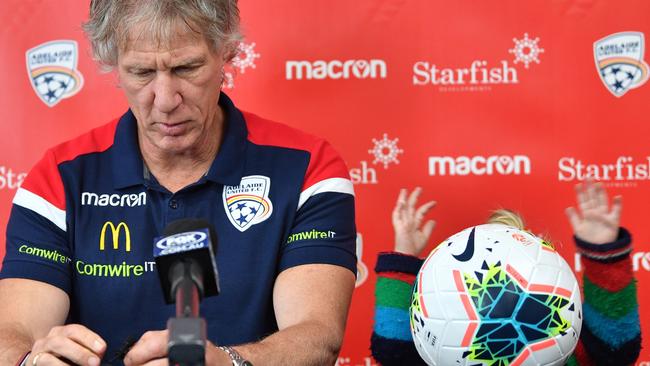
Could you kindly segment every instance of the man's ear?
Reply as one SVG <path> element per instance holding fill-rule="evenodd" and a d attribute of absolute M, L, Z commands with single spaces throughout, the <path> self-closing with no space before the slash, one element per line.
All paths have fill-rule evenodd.
<path fill-rule="evenodd" d="M 115 67 L 113 71 L 114 83 L 116 88 L 121 89 L 122 89 L 121 83 L 121 79 L 119 74 L 117 71 L 117 67 Z"/>

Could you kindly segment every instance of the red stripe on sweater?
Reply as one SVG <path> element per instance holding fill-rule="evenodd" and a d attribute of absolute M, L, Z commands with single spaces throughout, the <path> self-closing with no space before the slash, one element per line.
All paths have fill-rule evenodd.
<path fill-rule="evenodd" d="M 611 292 L 619 291 L 626 287 L 633 281 L 634 277 L 631 260 L 629 256 L 622 260 L 611 263 L 602 263 L 583 256 L 582 260 L 587 262 L 585 266 L 585 276 L 594 284 Z"/>
<path fill-rule="evenodd" d="M 43 157 L 31 170 L 22 185 L 23 188 L 39 196 L 61 210 L 65 210 L 65 196 L 63 184 L 58 168 L 61 163 L 72 160 L 81 155 L 104 151 L 110 147 L 114 141 L 115 132 L 118 120 L 114 121 L 94 129 L 78 137 L 56 146 L 48 150 Z"/>
<path fill-rule="evenodd" d="M 248 130 L 248 140 L 254 144 L 281 147 L 305 151 L 311 154 L 309 163 L 303 184 L 302 191 L 323 180 L 330 178 L 342 178 L 349 179 L 349 172 L 345 164 L 338 153 L 326 141 L 283 124 L 264 119 L 251 113 L 243 112 L 246 122 Z"/>
<path fill-rule="evenodd" d="M 581 340 L 580 340 L 577 345 L 573 354 L 578 362 L 578 364 L 582 366 L 585 365 L 585 366 L 594 364 L 590 359 L 585 349 Z"/>
<path fill-rule="evenodd" d="M 411 285 L 415 282 L 415 275 L 406 273 L 396 272 L 382 272 L 378 274 L 381 278 L 382 277 L 388 278 L 405 282 Z"/>

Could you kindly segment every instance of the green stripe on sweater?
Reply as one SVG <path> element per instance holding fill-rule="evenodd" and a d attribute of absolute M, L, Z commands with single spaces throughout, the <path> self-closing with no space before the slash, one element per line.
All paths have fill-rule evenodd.
<path fill-rule="evenodd" d="M 612 319 L 617 319 L 626 315 L 634 309 L 637 305 L 636 292 L 637 294 L 636 284 L 636 280 L 632 281 L 629 285 L 616 292 L 611 292 L 598 286 L 592 282 L 585 276 L 584 279 L 584 288 L 585 302 L 587 303 L 600 313 Z"/>
<path fill-rule="evenodd" d="M 376 284 L 376 305 L 381 306 L 397 308 L 408 310 L 412 293 L 412 285 L 402 281 L 384 277 L 378 277 Z"/>
<path fill-rule="evenodd" d="M 579 364 L 575 355 L 571 355 L 567 361 L 566 366 L 579 366 Z"/>

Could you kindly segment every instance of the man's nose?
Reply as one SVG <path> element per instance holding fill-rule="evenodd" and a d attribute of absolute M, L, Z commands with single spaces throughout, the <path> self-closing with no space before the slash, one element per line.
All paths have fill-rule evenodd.
<path fill-rule="evenodd" d="M 159 73 L 156 77 L 154 88 L 154 106 L 159 112 L 166 113 L 172 113 L 182 102 L 182 97 L 177 80 L 167 73 Z"/>

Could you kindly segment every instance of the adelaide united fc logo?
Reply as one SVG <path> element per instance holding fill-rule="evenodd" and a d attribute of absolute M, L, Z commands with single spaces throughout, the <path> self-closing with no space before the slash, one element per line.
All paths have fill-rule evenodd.
<path fill-rule="evenodd" d="M 609 35 L 599 40 L 594 43 L 594 56 L 597 70 L 602 81 L 610 92 L 617 97 L 621 97 L 630 90 L 641 86 L 648 80 L 649 74 L 649 67 L 644 58 L 645 47 L 644 34 L 640 32 L 621 32 Z"/>
<path fill-rule="evenodd" d="M 273 210 L 272 201 L 269 199 L 270 181 L 269 177 L 258 175 L 249 176 L 243 177 L 239 185 L 235 186 L 224 186 L 223 193 L 223 200 L 224 208 L 229 219 L 233 226 L 241 232 L 245 231 L 253 225 L 263 222 L 271 216 Z"/>
<path fill-rule="evenodd" d="M 78 54 L 78 49 L 77 42 L 72 40 L 57 40 L 44 43 L 29 49 L 26 53 L 26 62 L 28 74 L 30 78 L 32 86 L 37 95 L 47 106 L 52 107 L 58 103 L 64 98 L 68 98 L 76 94 L 83 87 L 83 77 L 77 68 Z"/>

